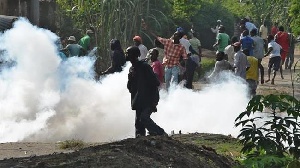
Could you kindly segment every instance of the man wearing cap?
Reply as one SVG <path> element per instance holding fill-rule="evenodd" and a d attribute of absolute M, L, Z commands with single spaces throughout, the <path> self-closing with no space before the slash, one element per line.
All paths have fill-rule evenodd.
<path fill-rule="evenodd" d="M 87 30 L 86 33 L 86 35 L 79 40 L 78 44 L 81 45 L 84 50 L 84 53 L 82 54 L 87 54 L 88 52 L 91 48 L 91 36 L 94 32 L 91 30 Z"/>
<path fill-rule="evenodd" d="M 139 60 L 145 60 L 148 52 L 148 50 L 146 46 L 142 44 L 142 40 L 140 36 L 134 36 L 133 39 L 134 45 L 137 46 L 140 50 L 141 56 L 140 54 Z"/>
<path fill-rule="evenodd" d="M 75 56 L 79 56 L 80 55 L 80 51 L 84 50 L 83 49 L 82 46 L 81 46 L 78 44 L 76 44 L 76 38 L 74 36 L 70 36 L 68 39 L 68 43 L 70 43 L 63 49 L 60 50 L 63 51 L 68 51 L 69 55 L 69 57 Z"/>
<path fill-rule="evenodd" d="M 151 67 L 147 62 L 138 60 L 138 57 L 140 57 L 140 52 L 139 48 L 135 46 L 131 46 L 126 49 L 126 60 L 131 62 L 132 65 L 129 70 L 127 87 L 131 95 L 131 106 L 132 110 L 136 110 L 135 127 L 135 133 L 136 137 L 146 136 L 146 129 L 148 130 L 150 135 L 167 135 L 164 130 L 155 123 L 150 117 L 151 113 L 157 111 L 156 107 L 159 101 L 159 93 L 158 88 L 160 84 L 158 79 L 153 71 Z"/>

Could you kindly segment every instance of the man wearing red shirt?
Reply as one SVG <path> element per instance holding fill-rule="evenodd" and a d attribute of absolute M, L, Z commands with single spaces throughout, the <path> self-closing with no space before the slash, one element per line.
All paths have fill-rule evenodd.
<path fill-rule="evenodd" d="M 182 56 L 184 60 L 187 60 L 187 55 L 186 51 L 184 47 L 179 41 L 182 37 L 184 35 L 180 32 L 176 31 L 173 35 L 173 39 L 169 39 L 163 38 L 156 36 L 157 40 L 159 40 L 164 46 L 164 53 L 163 64 L 165 67 L 165 78 L 166 86 L 167 90 L 169 88 L 171 83 L 173 83 L 177 84 L 178 82 L 179 70 L 180 72 L 179 65 L 180 57 Z"/>
<path fill-rule="evenodd" d="M 279 30 L 275 36 L 275 40 L 282 48 L 283 49 L 281 53 L 281 64 L 280 69 L 281 77 L 283 80 L 282 69 L 282 64 L 284 63 L 289 50 L 289 36 L 287 32 L 284 32 L 284 28 L 285 27 L 281 26 L 280 25 Z"/>

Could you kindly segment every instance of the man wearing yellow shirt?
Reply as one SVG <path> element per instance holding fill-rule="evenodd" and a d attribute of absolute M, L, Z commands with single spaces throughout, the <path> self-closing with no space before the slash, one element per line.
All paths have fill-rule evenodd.
<path fill-rule="evenodd" d="M 248 49 L 244 49 L 243 51 L 246 56 L 247 54 L 247 59 L 250 65 L 250 68 L 247 70 L 246 75 L 246 80 L 248 84 L 249 88 L 249 92 L 251 97 L 256 95 L 256 92 L 258 80 L 258 59 L 253 56 L 249 56 L 249 51 Z"/>

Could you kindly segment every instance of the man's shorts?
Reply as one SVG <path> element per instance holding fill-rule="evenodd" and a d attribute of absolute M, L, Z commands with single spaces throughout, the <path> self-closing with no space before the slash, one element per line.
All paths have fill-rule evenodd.
<path fill-rule="evenodd" d="M 281 61 L 281 57 L 279 56 L 275 56 L 277 57 L 271 57 L 269 60 L 269 62 L 268 67 L 270 68 L 274 67 L 273 68 L 274 71 L 278 71 L 280 66 Z"/>

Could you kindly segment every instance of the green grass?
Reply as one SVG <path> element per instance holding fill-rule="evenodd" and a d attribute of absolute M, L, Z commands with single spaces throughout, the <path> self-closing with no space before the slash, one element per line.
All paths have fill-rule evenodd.
<path fill-rule="evenodd" d="M 192 134 L 178 135 L 174 135 L 174 138 L 184 143 L 188 143 L 196 145 L 200 147 L 204 146 L 214 148 L 217 153 L 221 155 L 228 156 L 234 159 L 241 157 L 241 153 L 240 152 L 242 148 L 242 144 L 241 143 L 240 144 L 238 139 L 223 135 L 217 134 L 206 134 L 203 133 L 199 134 Z"/>
<path fill-rule="evenodd" d="M 211 147 L 216 150 L 217 153 L 222 155 L 229 156 L 235 159 L 236 158 L 240 157 L 241 155 L 240 150 L 241 152 L 242 146 L 238 141 L 239 140 L 233 140 L 235 141 L 230 140 L 229 142 L 224 141 L 212 140 L 199 139 L 195 141 L 194 140 L 194 144 L 199 145 L 197 146 L 201 146 L 203 145 Z"/>

